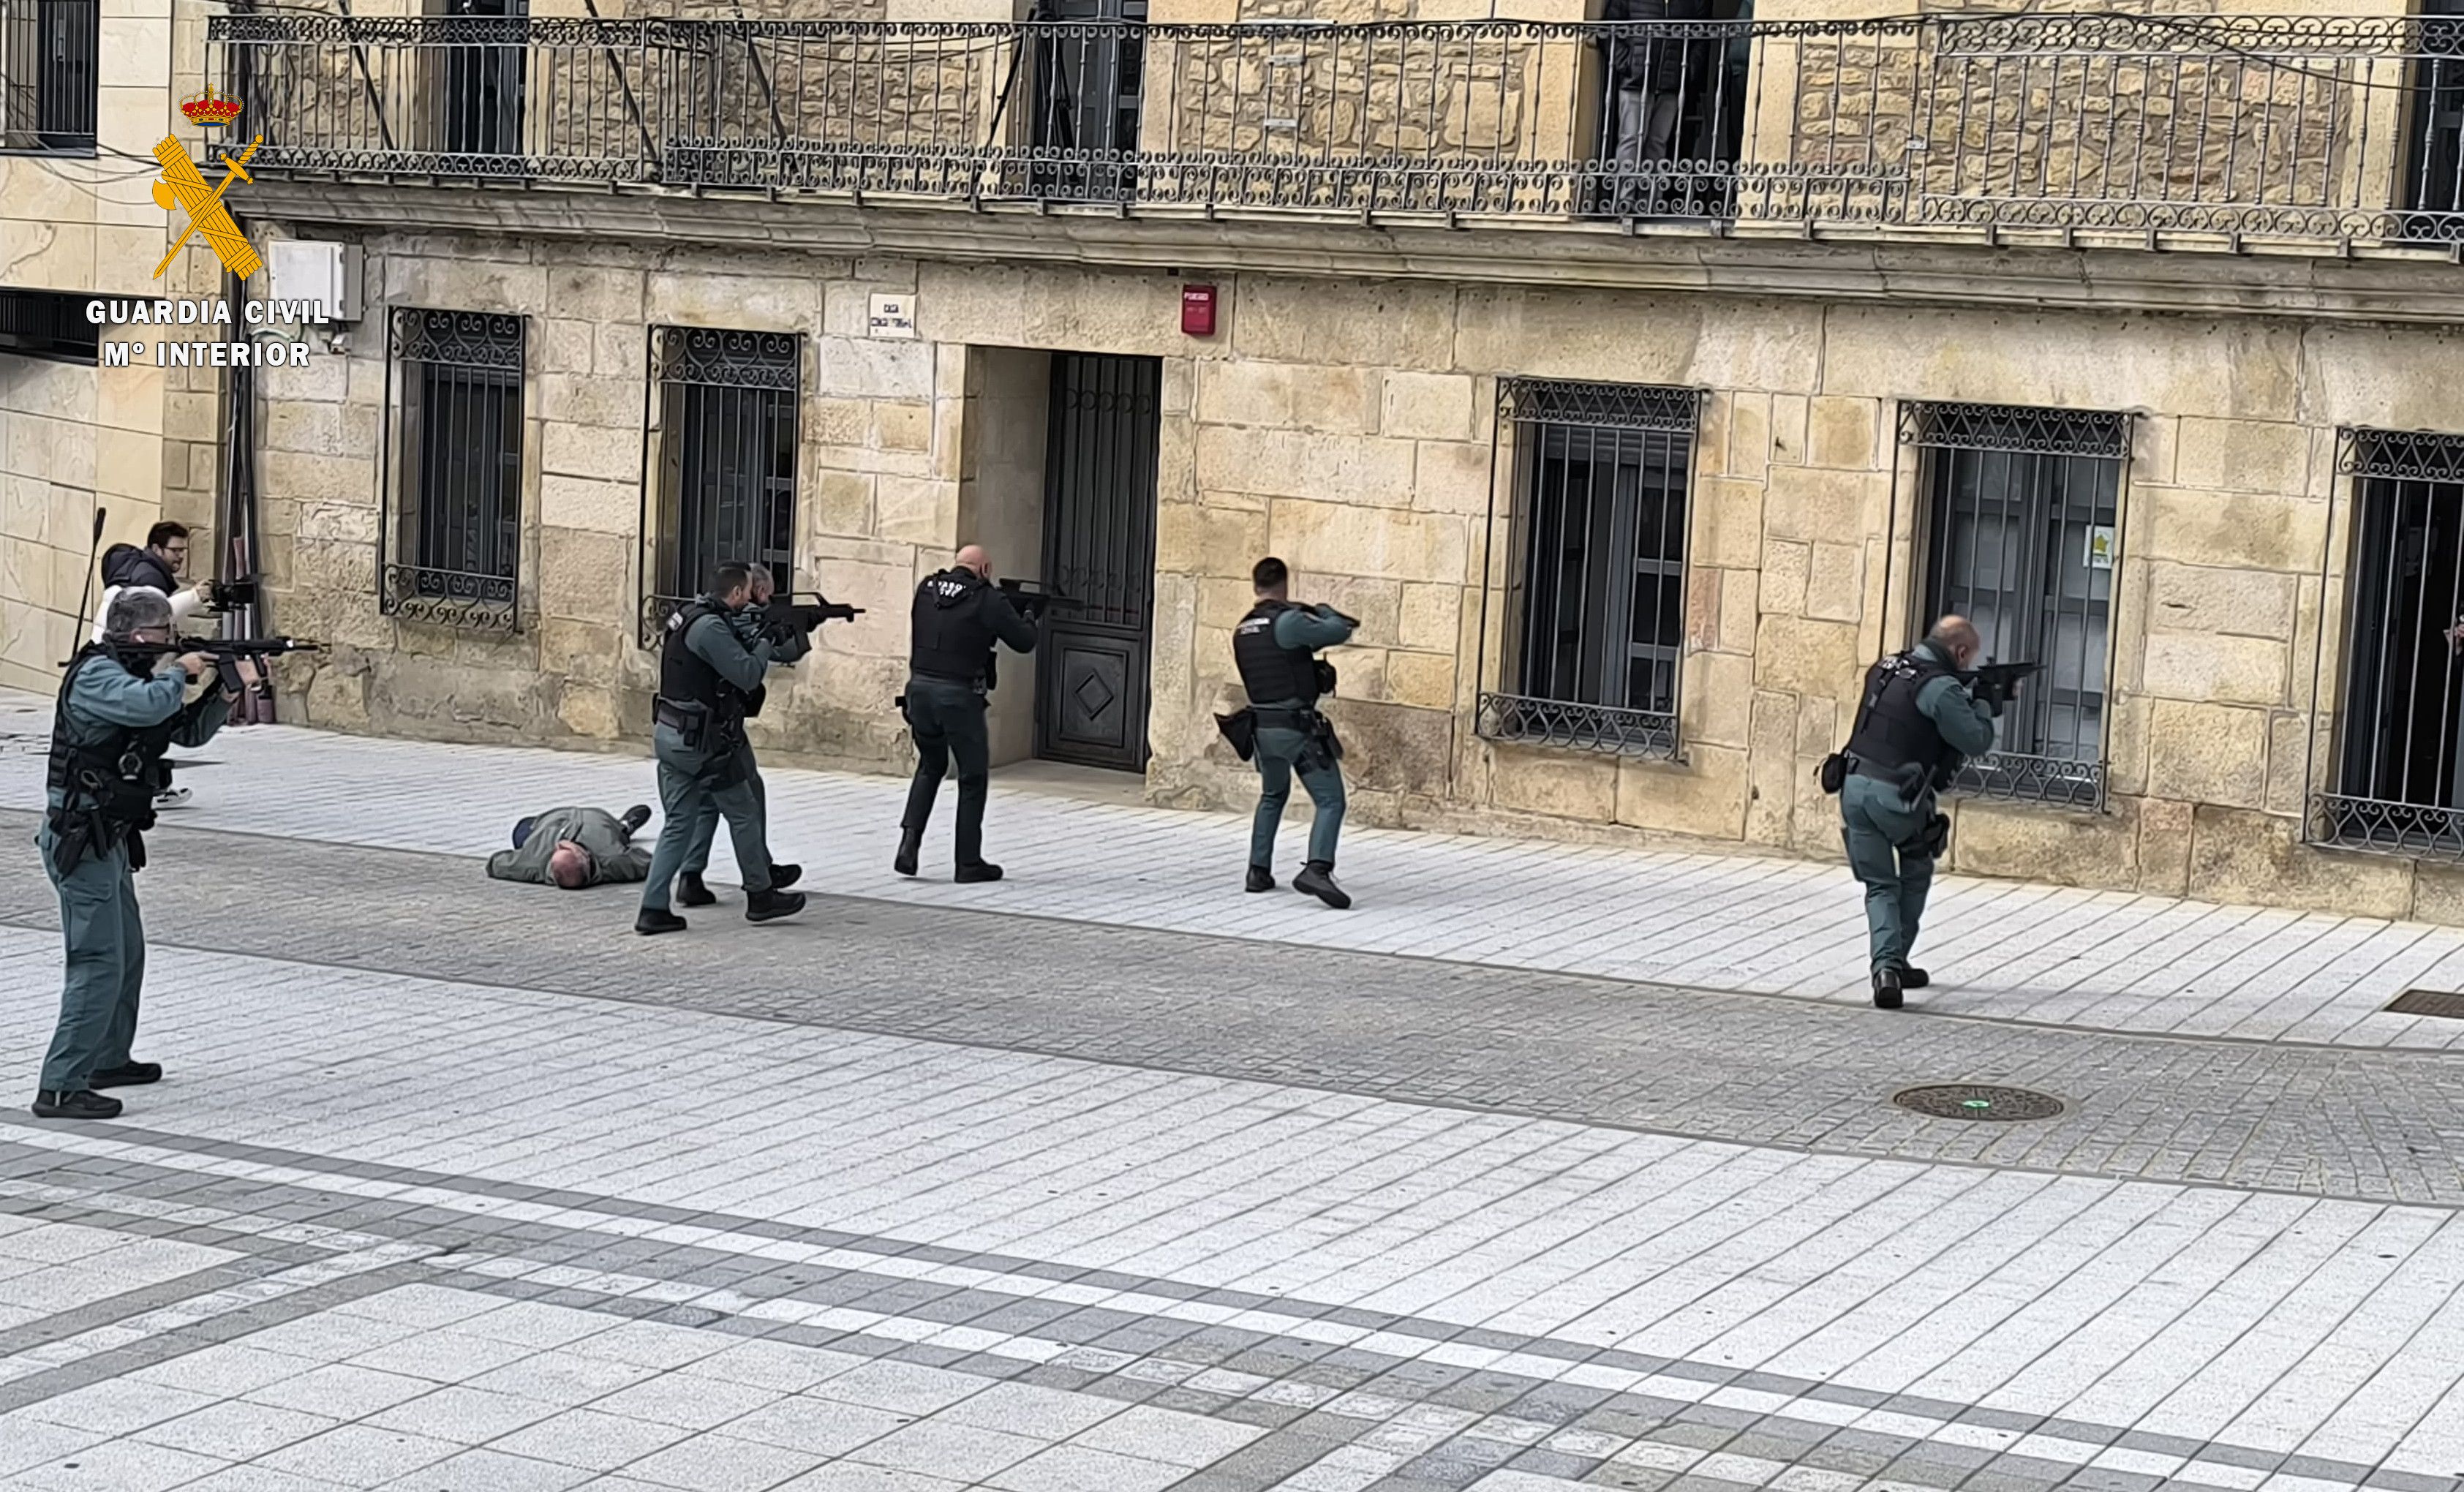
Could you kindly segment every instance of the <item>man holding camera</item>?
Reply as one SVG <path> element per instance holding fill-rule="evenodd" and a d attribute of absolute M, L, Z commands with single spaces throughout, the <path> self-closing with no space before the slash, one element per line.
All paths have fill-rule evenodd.
<path fill-rule="evenodd" d="M 1838 783 L 1845 849 L 1852 871 L 1865 889 L 1873 1000 L 1878 1009 L 1901 1009 L 1903 990 L 1927 986 L 1929 975 L 1908 962 L 1928 896 L 1935 861 L 1947 844 L 1947 820 L 1937 812 L 1937 796 L 1963 759 L 1991 749 L 2001 698 L 1981 699 L 1959 675 L 1974 667 L 1982 640 L 1966 618 L 1947 614 L 1909 651 L 1884 658 L 1872 667 L 1844 755 L 1847 775 Z"/>
<path fill-rule="evenodd" d="M 986 718 L 988 695 L 997 681 L 997 642 L 1022 653 L 1033 651 L 1038 628 L 991 580 L 987 551 L 972 543 L 957 550 L 952 566 L 926 578 L 917 587 L 911 609 L 911 674 L 900 702 L 919 757 L 901 824 L 902 835 L 892 867 L 900 875 L 916 875 L 921 844 L 939 786 L 955 756 L 957 774 L 955 880 L 962 884 L 1000 881 L 1002 867 L 981 858 L 981 826 L 987 800 L 990 749 Z"/>
<path fill-rule="evenodd" d="M 1303 606 L 1288 600 L 1289 571 L 1284 560 L 1270 556 L 1256 562 L 1252 576 L 1256 603 L 1236 626 L 1232 643 L 1236 666 L 1248 699 L 1255 735 L 1248 752 L 1262 779 L 1245 887 L 1252 893 L 1275 889 L 1272 867 L 1275 838 L 1296 772 L 1314 807 L 1306 867 L 1294 878 L 1293 888 L 1337 910 L 1350 908 L 1351 898 L 1333 880 L 1332 870 L 1346 801 L 1339 761 L 1342 749 L 1331 723 L 1316 709 L 1318 698 L 1333 688 L 1333 669 L 1315 653 L 1349 641 L 1358 624 L 1328 605 Z"/>
<path fill-rule="evenodd" d="M 57 892 L 66 956 L 60 1016 L 32 1110 L 37 1117 L 86 1120 L 116 1118 L 123 1106 L 97 1090 L 158 1082 L 161 1065 L 135 1061 L 132 1051 L 144 969 L 144 938 L 132 875 L 146 865 L 143 834 L 154 825 L 154 806 L 163 783 L 163 753 L 169 745 L 203 746 L 230 713 L 212 660 L 198 651 L 166 657 L 174 644 L 173 606 L 167 595 L 148 584 L 121 587 L 106 609 L 102 638 L 82 647 L 67 669 L 56 705 L 47 769 L 46 816 L 37 835 L 47 875 Z M 186 691 L 202 680 L 207 689 L 191 703 Z"/>
<path fill-rule="evenodd" d="M 662 648 L 660 686 L 654 704 L 654 745 L 664 817 L 634 930 L 646 935 L 683 931 L 687 923 L 670 908 L 671 887 L 685 862 L 692 835 L 705 811 L 715 811 L 727 821 L 747 894 L 746 919 L 757 923 L 792 915 L 804 909 L 805 897 L 774 885 L 759 798 L 747 776 L 750 757 L 743 749 L 744 720 L 767 670 L 785 648 L 765 631 L 747 644 L 737 626 L 754 595 L 750 566 L 735 561 L 718 566 L 709 590 L 670 618 Z"/>

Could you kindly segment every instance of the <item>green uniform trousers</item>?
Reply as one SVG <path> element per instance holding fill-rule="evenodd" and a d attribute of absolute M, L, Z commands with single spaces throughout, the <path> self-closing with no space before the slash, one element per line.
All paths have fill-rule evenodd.
<path fill-rule="evenodd" d="M 74 1092 L 85 1089 L 96 1071 L 128 1064 L 138 1020 L 145 953 L 139 905 L 124 845 L 103 854 L 89 853 L 68 876 L 58 873 L 52 855 L 53 837 L 47 825 L 37 835 L 46 872 L 57 891 L 66 954 L 65 976 L 58 1024 L 41 1071 L 40 1087 L 47 1091 Z"/>
<path fill-rule="evenodd" d="M 1852 872 L 1864 887 L 1872 970 L 1908 967 L 1934 873 L 1934 859 L 1907 846 L 1920 845 L 1936 812 L 1933 795 L 1925 793 L 1914 806 L 1905 803 L 1895 785 L 1852 773 L 1843 783 L 1839 794 L 1846 853 Z"/>
<path fill-rule="evenodd" d="M 936 678 L 913 676 L 905 687 L 906 714 L 918 756 L 901 827 L 919 837 L 928 824 L 940 783 L 955 760 L 957 781 L 955 862 L 961 867 L 982 864 L 982 824 L 988 794 L 989 752 L 986 695 L 970 686 Z"/>
<path fill-rule="evenodd" d="M 707 805 L 693 829 L 686 856 L 680 868 L 682 873 L 700 875 L 706 868 L 722 816 L 715 801 Z M 740 742 L 737 749 L 738 770 L 752 790 L 766 842 L 766 791 L 756 763 L 750 742 Z"/>
<path fill-rule="evenodd" d="M 652 854 L 641 905 L 644 910 L 671 911 L 671 884 L 685 863 L 693 830 L 706 811 L 725 819 L 746 892 L 767 892 L 771 884 L 761 803 L 756 785 L 734 769 L 737 764 L 732 755 L 715 757 L 683 750 L 673 730 L 661 725 L 653 735 L 663 818 L 660 834 Z"/>
<path fill-rule="evenodd" d="M 1309 838 L 1308 861 L 1332 867 L 1347 802 L 1340 766 L 1330 759 L 1312 766 L 1305 752 L 1309 738 L 1305 733 L 1287 728 L 1261 726 L 1256 730 L 1253 760 L 1263 783 L 1254 818 L 1250 866 L 1271 871 L 1276 833 L 1287 802 L 1295 771 L 1315 808 Z"/>

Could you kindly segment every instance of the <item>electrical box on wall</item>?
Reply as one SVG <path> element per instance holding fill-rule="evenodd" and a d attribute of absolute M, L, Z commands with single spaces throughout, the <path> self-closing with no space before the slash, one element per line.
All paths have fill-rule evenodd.
<path fill-rule="evenodd" d="M 1181 291 L 1181 330 L 1185 335 L 1203 338 L 1215 335 L 1217 324 L 1217 289 L 1213 284 L 1201 285 L 1185 285 Z"/>
<path fill-rule="evenodd" d="M 362 316 L 362 251 L 358 245 L 310 240 L 277 240 L 269 245 L 266 297 L 276 300 L 316 302 L 329 321 L 341 326 L 356 323 Z"/>

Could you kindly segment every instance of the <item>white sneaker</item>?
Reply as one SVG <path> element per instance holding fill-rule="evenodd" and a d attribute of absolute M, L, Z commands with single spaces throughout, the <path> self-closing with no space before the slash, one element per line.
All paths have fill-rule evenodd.
<path fill-rule="evenodd" d="M 192 790 L 187 787 L 173 786 L 157 795 L 154 801 L 154 807 L 159 810 L 185 806 L 192 798 Z"/>

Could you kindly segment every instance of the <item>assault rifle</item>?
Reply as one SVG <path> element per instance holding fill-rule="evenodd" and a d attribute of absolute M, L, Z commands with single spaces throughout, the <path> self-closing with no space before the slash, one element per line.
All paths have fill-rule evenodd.
<path fill-rule="evenodd" d="M 1072 609 L 1079 604 L 1075 600 L 1056 591 L 1048 589 L 1040 582 L 1002 578 L 998 584 L 1014 608 L 1029 623 L 1039 623 L 1047 609 Z"/>
<path fill-rule="evenodd" d="M 863 608 L 829 602 L 818 592 L 808 593 L 781 593 L 774 595 L 764 607 L 763 631 L 775 641 L 782 643 L 795 636 L 808 634 L 826 621 L 850 621 L 863 613 Z"/>
<path fill-rule="evenodd" d="M 236 697 L 244 693 L 244 682 L 238 668 L 242 659 L 255 660 L 295 652 L 323 650 L 321 643 L 283 636 L 268 638 L 245 639 L 178 637 L 165 644 L 107 642 L 105 646 L 115 652 L 127 655 L 159 657 L 199 653 L 211 658 L 224 690 Z"/>
<path fill-rule="evenodd" d="M 1975 697 L 1988 703 L 1997 716 L 2014 695 L 2020 682 L 2042 668 L 2039 662 L 2000 664 L 1990 662 L 1956 675 L 1967 685 Z"/>

